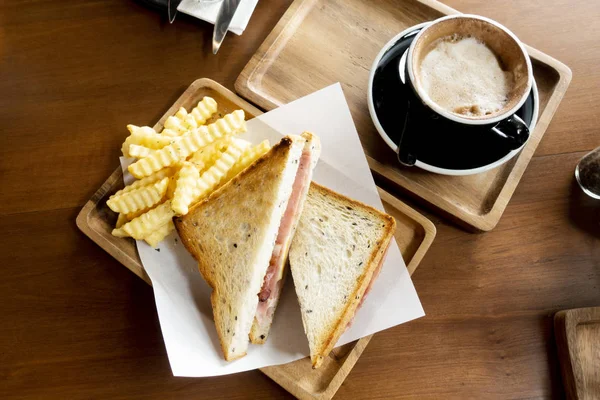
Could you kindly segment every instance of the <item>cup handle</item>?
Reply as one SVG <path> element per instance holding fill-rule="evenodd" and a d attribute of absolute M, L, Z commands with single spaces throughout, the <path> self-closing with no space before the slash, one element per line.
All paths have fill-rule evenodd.
<path fill-rule="evenodd" d="M 495 125 L 492 129 L 497 135 L 505 139 L 510 149 L 512 150 L 520 148 L 528 139 L 530 135 L 529 129 L 527 125 L 520 117 L 515 114 Z"/>
<path fill-rule="evenodd" d="M 411 122 L 412 121 L 411 114 L 411 102 L 412 101 L 408 100 L 406 114 L 403 127 L 397 143 L 398 149 L 397 155 L 400 163 L 405 166 L 414 166 L 417 160 L 416 154 L 414 152 L 414 143 Z"/>

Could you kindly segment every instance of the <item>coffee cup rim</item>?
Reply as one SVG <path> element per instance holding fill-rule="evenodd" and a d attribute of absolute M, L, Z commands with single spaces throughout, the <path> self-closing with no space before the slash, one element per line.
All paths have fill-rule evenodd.
<path fill-rule="evenodd" d="M 521 108 L 527 99 L 531 90 L 533 83 L 533 73 L 531 61 L 528 53 L 524 45 L 513 32 L 501 24 L 489 18 L 472 14 L 457 14 L 439 18 L 425 25 L 415 37 L 409 48 L 407 58 L 407 65 L 408 77 L 412 86 L 421 100 L 431 109 L 445 118 L 462 124 L 473 125 L 484 125 L 493 124 L 508 118 Z M 412 61 L 413 51 L 421 36 L 430 28 L 436 24 L 451 19 L 463 19 L 477 19 L 491 24 L 502 30 L 512 38 L 521 50 L 524 56 L 528 72 L 527 88 L 522 97 L 513 107 L 503 113 L 491 118 L 485 118 L 477 119 L 461 117 L 444 109 L 433 101 L 423 89 L 419 85 L 415 84 L 416 80 Z"/>

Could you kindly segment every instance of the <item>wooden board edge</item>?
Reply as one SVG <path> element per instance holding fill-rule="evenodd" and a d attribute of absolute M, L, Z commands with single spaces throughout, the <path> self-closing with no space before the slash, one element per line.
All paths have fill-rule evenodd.
<path fill-rule="evenodd" d="M 567 319 L 568 311 L 560 311 L 555 314 L 554 319 L 555 339 L 557 347 L 558 357 L 559 355 L 561 373 L 566 394 L 569 399 L 578 399 L 577 394 L 577 390 L 574 384 L 575 380 L 573 369 L 572 361 L 568 344 L 567 331 Z"/>
<path fill-rule="evenodd" d="M 437 230 L 434 224 L 429 219 L 406 204 L 388 192 L 378 187 L 379 194 L 382 200 L 390 204 L 394 207 L 410 217 L 420 225 L 424 234 L 423 240 L 415 253 L 411 259 L 406 265 L 410 275 L 412 275 L 422 260 L 432 243 L 437 233 Z"/>
<path fill-rule="evenodd" d="M 96 242 L 95 237 L 95 233 L 90 227 L 88 223 L 88 217 L 91 211 L 95 205 L 91 200 L 88 200 L 78 214 L 76 218 L 76 225 L 79 229 L 81 231 L 87 236 L 95 242 Z"/>
<path fill-rule="evenodd" d="M 326 390 L 320 393 L 316 398 L 326 400 L 332 399 L 339 389 L 359 359 L 374 335 L 370 335 L 359 339 L 354 346 L 351 351 L 347 354 L 346 358 L 330 382 Z"/>
<path fill-rule="evenodd" d="M 267 367 L 259 369 L 262 373 L 268 377 L 274 382 L 280 386 L 293 396 L 300 400 L 313 400 L 316 398 L 301 388 L 297 383 L 287 375 L 280 372 L 276 364 L 275 366 Z"/>
<path fill-rule="evenodd" d="M 573 362 L 577 359 L 577 350 L 573 347 L 576 342 L 576 331 L 577 325 L 591 321 L 600 321 L 600 307 L 589 307 L 559 311 L 555 314 L 554 319 L 555 337 L 560 363 L 561 374 L 566 393 L 568 398 L 574 400 L 584 399 L 585 395 L 579 392 L 577 382 L 583 381 L 584 372 L 581 370 L 579 365 Z"/>
<path fill-rule="evenodd" d="M 297 382 L 284 373 L 281 373 L 277 366 L 268 367 L 260 369 L 267 376 L 285 389 L 295 397 L 301 400 L 327 400 L 332 399 L 335 394 L 346 378 L 366 348 L 373 335 L 369 335 L 358 340 L 351 351 L 348 354 L 342 365 L 335 374 L 326 389 L 316 394 L 305 391 Z"/>
<path fill-rule="evenodd" d="M 531 156 L 526 160 L 519 157 L 504 186 L 498 195 L 497 199 L 505 198 L 506 201 L 500 202 L 496 200 L 488 213 L 484 215 L 489 222 L 493 222 L 488 229 L 482 229 L 488 231 L 492 229 L 496 226 L 504 212 L 517 187 L 520 182 L 525 171 L 535 156 L 535 152 L 544 136 L 565 94 L 572 79 L 572 72 L 569 67 L 548 55 L 536 49 L 526 46 L 528 50 L 535 54 L 535 59 L 542 62 L 553 69 L 558 75 L 558 81 L 543 112 L 538 118 L 535 128 L 536 131 L 541 130 L 539 139 L 525 150 L 531 152 Z"/>
<path fill-rule="evenodd" d="M 379 178 L 383 179 L 386 183 L 385 187 L 390 187 L 420 202 L 424 207 L 428 207 L 448 219 L 468 230 L 481 232 L 482 231 L 488 231 L 494 228 L 498 221 L 488 221 L 485 217 L 486 214 L 478 216 L 467 212 L 456 206 L 445 202 L 436 197 L 431 198 L 428 194 L 418 186 L 408 189 L 397 181 L 405 178 L 399 174 L 392 173 L 380 162 L 369 155 L 366 156 L 369 166 L 372 172 Z"/>
<path fill-rule="evenodd" d="M 123 255 L 115 245 L 100 235 L 90 227 L 89 218 L 91 212 L 96 207 L 96 203 L 92 200 L 89 200 L 80 211 L 76 218 L 76 225 L 82 233 L 83 233 L 101 248 L 132 272 L 147 283 L 152 286 L 151 280 L 144 269 L 140 265 L 138 261 L 132 259 L 126 255 Z M 94 194 L 92 198 L 96 198 L 96 196 L 104 197 L 105 192 L 104 185 Z M 111 180 L 117 171 L 117 169 L 107 180 L 107 181 Z M 126 240 L 126 238 L 121 239 Z"/>
<path fill-rule="evenodd" d="M 559 81 L 563 81 L 561 86 L 568 86 L 572 79 L 572 70 L 565 64 L 544 52 L 535 48 L 525 44 L 525 47 L 530 57 L 535 60 L 543 63 L 551 67 L 559 73 L 560 77 Z"/>

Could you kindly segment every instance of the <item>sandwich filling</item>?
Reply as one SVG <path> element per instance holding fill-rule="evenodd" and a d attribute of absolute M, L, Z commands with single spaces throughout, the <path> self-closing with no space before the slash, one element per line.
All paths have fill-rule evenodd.
<path fill-rule="evenodd" d="M 286 258 L 299 214 L 301 201 L 310 184 L 311 158 L 311 151 L 304 150 L 299 160 L 298 170 L 292 187 L 292 191 L 283 217 L 281 221 L 274 248 L 261 290 L 258 295 L 259 299 L 256 315 L 256 318 L 260 324 L 268 315 L 274 311 L 282 284 L 283 271 L 285 266 Z"/>
<path fill-rule="evenodd" d="M 379 275 L 386 257 L 387 256 L 387 252 L 389 248 L 389 243 L 388 246 L 379 262 L 379 263 L 374 272 L 370 281 L 367 286 L 363 295 L 359 302 L 359 303 L 355 311 L 355 315 L 351 318 L 345 329 L 346 332 L 348 330 L 354 321 L 356 314 L 363 304 L 367 296 L 372 288 L 373 284 Z"/>

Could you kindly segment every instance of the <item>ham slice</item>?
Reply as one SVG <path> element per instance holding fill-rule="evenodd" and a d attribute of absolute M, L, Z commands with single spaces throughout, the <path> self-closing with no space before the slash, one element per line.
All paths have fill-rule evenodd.
<path fill-rule="evenodd" d="M 371 291 L 373 284 L 379 275 L 385 259 L 387 255 L 387 252 L 389 248 L 389 244 L 388 243 L 388 248 L 386 248 L 385 252 L 380 260 L 378 265 L 376 269 L 373 274 L 371 279 L 356 310 L 357 311 L 359 310 L 370 291 Z"/>
<path fill-rule="evenodd" d="M 375 270 L 370 281 L 367 286 L 363 295 L 355 311 L 355 314 L 348 323 L 344 331 L 348 330 L 354 321 L 356 314 L 363 304 L 365 299 L 371 290 L 373 285 L 379 274 L 383 265 L 385 259 L 387 255 L 387 252 L 389 248 L 389 243 L 383 256 L 380 260 L 378 265 Z"/>
<path fill-rule="evenodd" d="M 310 185 L 311 151 L 304 150 L 299 160 L 298 170 L 292 187 L 292 191 L 283 217 L 281 221 L 273 253 L 259 295 L 259 301 L 256 314 L 256 319 L 260 322 L 273 311 L 281 289 L 283 273 L 287 256 L 293 235 L 299 218 L 300 204 Z"/>

